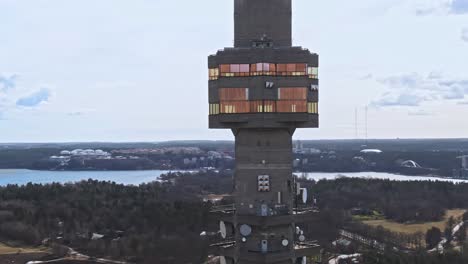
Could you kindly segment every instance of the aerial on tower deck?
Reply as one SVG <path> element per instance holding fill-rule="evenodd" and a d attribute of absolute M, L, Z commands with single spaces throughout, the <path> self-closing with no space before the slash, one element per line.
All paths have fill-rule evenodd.
<path fill-rule="evenodd" d="M 315 208 L 307 208 L 307 190 L 299 187 L 295 180 L 292 172 L 292 137 L 296 128 L 318 128 L 318 55 L 300 47 L 292 47 L 291 0 L 234 0 L 235 34 L 234 48 L 226 48 L 209 57 L 209 128 L 231 129 L 235 135 L 236 165 L 234 181 L 235 204 L 231 207 L 218 208 L 214 210 L 220 221 L 220 228 L 223 241 L 217 244 L 217 253 L 221 258 L 221 263 L 243 264 L 256 263 L 311 263 L 315 257 L 320 256 L 320 247 L 313 242 L 307 241 L 298 223 L 312 220 L 316 214 Z"/>

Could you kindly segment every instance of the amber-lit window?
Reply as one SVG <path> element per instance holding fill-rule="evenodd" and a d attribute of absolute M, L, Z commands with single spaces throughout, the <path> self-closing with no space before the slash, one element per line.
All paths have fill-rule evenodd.
<path fill-rule="evenodd" d="M 210 104 L 209 107 L 209 115 L 215 115 L 219 114 L 220 110 L 219 112 L 219 104 Z"/>
<path fill-rule="evenodd" d="M 210 68 L 209 71 L 209 80 L 217 80 L 219 76 L 219 69 L 217 68 Z"/>
<path fill-rule="evenodd" d="M 276 106 L 276 102 L 274 101 L 264 101 L 264 105 L 263 108 L 264 112 L 276 112 L 277 107 Z"/>
<path fill-rule="evenodd" d="M 259 100 L 257 101 L 250 101 L 250 112 L 259 113 L 263 112 L 263 101 Z"/>
<path fill-rule="evenodd" d="M 249 64 L 221 64 L 220 67 L 221 76 L 226 77 L 236 77 L 249 76 L 250 74 L 250 69 Z"/>
<path fill-rule="evenodd" d="M 306 74 L 306 64 L 300 63 L 289 63 L 287 64 L 278 64 L 277 67 L 277 75 L 282 76 L 305 76 Z"/>
<path fill-rule="evenodd" d="M 308 67 L 307 70 L 307 75 L 310 77 L 308 78 L 314 79 L 318 79 L 318 67 Z"/>
<path fill-rule="evenodd" d="M 229 77 L 233 76 L 235 75 L 231 75 L 230 69 L 230 65 L 228 64 L 223 64 L 219 66 L 220 70 L 220 76 Z"/>
<path fill-rule="evenodd" d="M 253 64 L 220 64 L 218 71 L 218 76 L 227 77 L 233 77 L 256 76 L 305 76 L 307 75 L 311 78 L 318 78 L 318 67 L 307 67 L 307 64 L 303 63 L 284 63 L 280 64 L 268 63 L 255 63 Z M 215 75 L 215 72 L 212 73 Z M 211 71 L 210 74 L 211 77 Z"/>
<path fill-rule="evenodd" d="M 277 112 L 288 113 L 296 113 L 294 112 L 306 113 L 307 111 L 307 101 L 305 100 L 281 100 L 277 101 Z"/>
<path fill-rule="evenodd" d="M 220 101 L 240 101 L 249 100 L 249 89 L 247 88 L 220 88 L 219 91 L 219 97 Z"/>
<path fill-rule="evenodd" d="M 278 99 L 281 100 L 306 100 L 307 98 L 307 88 L 303 87 L 289 87 L 287 88 L 279 88 L 278 91 Z"/>
<path fill-rule="evenodd" d="M 316 102 L 309 102 L 308 105 L 308 113 L 314 114 L 318 114 L 318 103 Z"/>
<path fill-rule="evenodd" d="M 249 92 L 249 88 L 219 88 L 220 108 L 220 113 L 226 114 L 245 113 L 249 113 L 250 111 Z"/>
<path fill-rule="evenodd" d="M 289 87 L 287 88 L 278 88 L 278 92 L 277 111 L 286 113 L 293 112 L 291 113 L 298 112 L 307 112 L 307 88 L 303 87 Z"/>
<path fill-rule="evenodd" d="M 251 64 L 250 69 L 252 77 L 253 76 L 266 75 L 271 76 L 276 75 L 276 64 L 268 63 L 258 63 L 254 64 Z"/>
<path fill-rule="evenodd" d="M 245 113 L 249 113 L 250 111 L 250 106 L 249 101 L 223 101 L 221 102 L 220 103 L 221 107 L 220 108 L 220 113 L 227 114 Z"/>

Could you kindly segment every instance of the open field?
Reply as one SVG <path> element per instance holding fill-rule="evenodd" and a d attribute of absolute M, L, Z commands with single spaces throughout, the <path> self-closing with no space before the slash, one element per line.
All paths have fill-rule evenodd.
<path fill-rule="evenodd" d="M 444 220 L 437 222 L 431 222 L 415 224 L 403 224 L 387 220 L 378 220 L 362 221 L 366 224 L 372 226 L 381 226 L 391 231 L 396 232 L 402 233 L 413 234 L 419 232 L 426 233 L 426 231 L 433 227 L 436 227 L 443 231 L 447 222 L 450 217 L 457 219 L 463 216 L 466 211 L 465 209 L 456 209 L 454 210 L 448 210 L 445 215 Z"/>
<path fill-rule="evenodd" d="M 0 242 L 0 263 L 19 264 L 23 264 L 29 261 L 38 260 L 50 254 L 47 248 L 43 247 L 25 247 L 8 245 Z"/>
<path fill-rule="evenodd" d="M 28 262 L 29 261 L 35 261 L 43 258 L 44 257 L 48 255 L 48 253 L 44 252 L 40 253 L 30 253 L 10 254 L 4 254 L 0 255 L 0 263 L 17 264 L 24 264 Z"/>
<path fill-rule="evenodd" d="M 5 255 L 14 254 L 21 253 L 19 254 L 26 253 L 42 253 L 47 252 L 48 249 L 44 247 L 19 247 L 7 245 L 3 243 L 0 243 L 0 255 Z"/>

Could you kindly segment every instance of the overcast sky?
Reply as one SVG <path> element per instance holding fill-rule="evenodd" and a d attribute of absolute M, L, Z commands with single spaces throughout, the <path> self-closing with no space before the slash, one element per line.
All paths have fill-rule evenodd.
<path fill-rule="evenodd" d="M 52 0 L 0 0 L 0 142 L 121 141 L 153 141 L 199 139 L 233 139 L 229 130 L 208 130 L 207 69 L 207 56 L 224 47 L 233 46 L 233 0 L 131 0 L 79 0 L 74 1 Z M 294 138 L 304 139 L 355 138 L 355 109 L 358 109 L 358 137 L 365 137 L 365 108 L 368 107 L 368 133 L 370 138 L 429 138 L 468 137 L 468 0 L 326 0 L 293 0 L 293 45 L 306 47 L 320 54 L 320 129 L 299 129 Z"/>

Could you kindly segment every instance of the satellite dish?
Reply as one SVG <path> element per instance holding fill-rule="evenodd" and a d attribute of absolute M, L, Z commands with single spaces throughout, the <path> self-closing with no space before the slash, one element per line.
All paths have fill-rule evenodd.
<path fill-rule="evenodd" d="M 299 227 L 297 225 L 296 227 L 296 234 L 299 235 L 301 231 Z"/>
<path fill-rule="evenodd" d="M 219 227 L 220 229 L 221 236 L 224 240 L 227 236 L 227 233 L 226 226 L 224 222 L 225 221 L 220 221 Z"/>
<path fill-rule="evenodd" d="M 304 256 L 302 259 L 302 264 L 307 264 L 307 258 Z"/>
<path fill-rule="evenodd" d="M 302 190 L 302 200 L 305 205 L 307 203 L 308 195 L 307 190 L 308 189 L 304 188 Z"/>
<path fill-rule="evenodd" d="M 240 232 L 242 236 L 246 237 L 249 236 L 252 232 L 252 228 L 248 225 L 244 224 L 240 226 Z"/>
<path fill-rule="evenodd" d="M 305 237 L 304 235 L 300 235 L 299 237 L 299 241 L 304 242 L 306 238 Z"/>
<path fill-rule="evenodd" d="M 289 241 L 287 239 L 283 239 L 285 240 L 282 240 L 282 244 L 285 248 L 286 247 L 289 245 Z"/>
<path fill-rule="evenodd" d="M 248 240 L 244 237 L 241 239 L 243 243 L 244 243 Z"/>
<path fill-rule="evenodd" d="M 220 264 L 227 264 L 226 258 L 224 256 L 220 256 Z"/>

